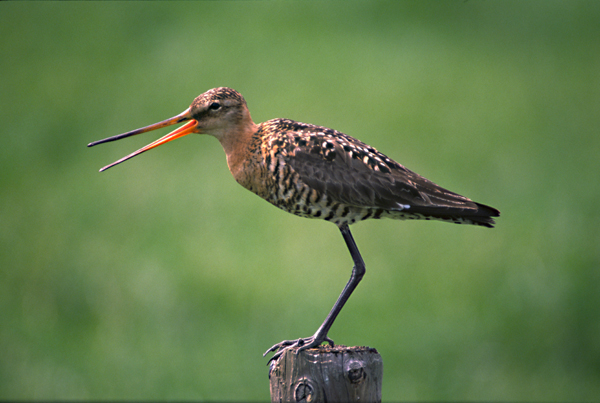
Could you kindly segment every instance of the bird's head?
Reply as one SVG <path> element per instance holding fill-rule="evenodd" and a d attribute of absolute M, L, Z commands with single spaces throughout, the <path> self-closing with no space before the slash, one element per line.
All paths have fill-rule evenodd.
<path fill-rule="evenodd" d="M 88 147 L 107 142 L 113 141 L 187 121 L 187 123 L 170 133 L 140 149 L 101 169 L 103 171 L 144 152 L 163 144 L 191 133 L 198 133 L 211 135 L 217 138 L 226 149 L 229 142 L 235 141 L 235 136 L 253 130 L 255 126 L 251 118 L 244 99 L 237 91 L 224 87 L 220 87 L 209 90 L 197 97 L 192 103 L 190 107 L 183 112 L 169 119 L 138 129 L 88 144 Z"/>

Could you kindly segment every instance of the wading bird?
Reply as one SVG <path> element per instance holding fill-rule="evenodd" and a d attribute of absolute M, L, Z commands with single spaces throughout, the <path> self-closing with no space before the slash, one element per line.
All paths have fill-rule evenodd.
<path fill-rule="evenodd" d="M 189 108 L 180 114 L 158 123 L 88 144 L 91 146 L 120 139 L 183 122 L 188 123 L 152 143 L 101 169 L 102 171 L 160 145 L 191 133 L 207 134 L 217 138 L 225 151 L 229 169 L 237 182 L 247 189 L 283 210 L 302 217 L 323 219 L 338 225 L 354 263 L 350 279 L 324 321 L 313 336 L 277 343 L 266 351 L 275 353 L 271 360 L 278 358 L 286 349 L 298 347 L 297 351 L 318 346 L 324 342 L 334 345 L 328 333 L 337 316 L 365 273 L 365 265 L 348 226 L 356 222 L 372 218 L 439 220 L 455 223 L 493 227 L 493 217 L 499 217 L 499 211 L 442 188 L 387 157 L 372 147 L 350 136 L 328 128 L 284 119 L 273 119 L 257 125 L 252 120 L 244 98 L 236 90 L 223 87 L 209 90 L 195 99 Z"/>

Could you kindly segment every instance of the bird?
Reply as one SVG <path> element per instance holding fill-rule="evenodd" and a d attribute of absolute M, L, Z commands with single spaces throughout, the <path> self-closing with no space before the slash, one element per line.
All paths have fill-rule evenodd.
<path fill-rule="evenodd" d="M 224 150 L 230 172 L 239 184 L 280 209 L 298 216 L 329 221 L 339 228 L 354 263 L 350 278 L 325 320 L 312 336 L 282 341 L 269 348 L 262 356 L 274 352 L 269 362 L 279 359 L 286 350 L 293 349 L 296 353 L 326 343 L 335 345 L 328 334 L 336 318 L 365 274 L 365 264 L 348 226 L 363 220 L 386 218 L 405 220 L 438 220 L 459 224 L 468 224 L 492 228 L 500 214 L 497 209 L 477 202 L 441 187 L 401 165 L 362 141 L 330 128 L 279 118 L 257 124 L 253 122 L 245 98 L 238 92 L 228 87 L 219 87 L 207 91 L 197 97 L 185 111 L 167 120 L 88 144 L 90 147 L 185 122 L 182 126 L 142 148 L 100 169 L 104 171 L 151 149 L 192 133 L 206 134 L 217 138 Z"/>

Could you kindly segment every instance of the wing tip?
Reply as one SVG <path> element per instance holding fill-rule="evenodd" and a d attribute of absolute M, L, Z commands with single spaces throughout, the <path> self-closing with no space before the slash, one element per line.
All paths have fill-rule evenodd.
<path fill-rule="evenodd" d="M 493 228 L 496 223 L 493 217 L 500 217 L 500 211 L 490 206 L 474 202 L 478 209 L 469 218 L 476 225 L 484 226 L 489 228 Z"/>

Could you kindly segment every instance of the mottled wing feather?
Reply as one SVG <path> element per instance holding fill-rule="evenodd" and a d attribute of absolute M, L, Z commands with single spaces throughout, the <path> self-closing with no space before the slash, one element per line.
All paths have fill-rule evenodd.
<path fill-rule="evenodd" d="M 356 207 L 371 209 L 382 209 L 390 211 L 401 211 L 443 218 L 468 217 L 480 224 L 490 226 L 494 221 L 488 217 L 499 215 L 496 209 L 473 202 L 469 199 L 441 187 L 397 163 L 368 145 L 342 133 L 327 128 L 294 122 L 298 127 L 287 127 L 286 135 L 289 136 L 289 143 L 294 145 L 285 158 L 287 164 L 299 175 L 300 179 L 313 189 L 325 194 L 334 201 Z M 298 138 L 308 139 L 298 143 Z"/>
<path fill-rule="evenodd" d="M 331 161 L 324 160 L 320 155 L 296 149 L 295 155 L 287 161 L 294 171 L 298 173 L 302 181 L 318 191 L 323 192 L 336 201 L 359 207 L 398 210 L 403 209 L 405 205 L 425 207 L 448 207 L 464 209 L 474 208 L 473 203 L 468 199 L 440 187 L 407 169 L 395 169 L 388 173 L 373 170 L 354 160 L 346 161 L 342 158 L 336 158 Z"/>

